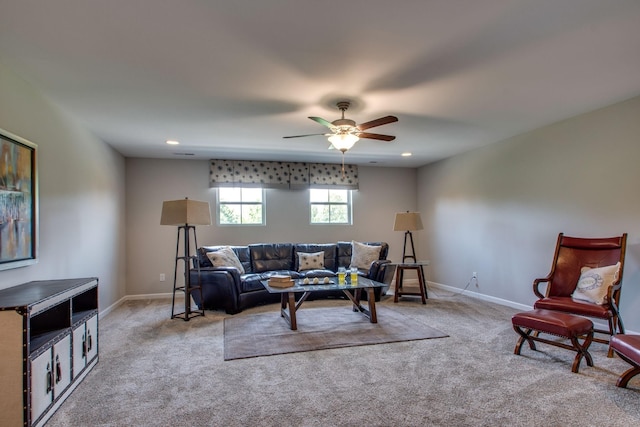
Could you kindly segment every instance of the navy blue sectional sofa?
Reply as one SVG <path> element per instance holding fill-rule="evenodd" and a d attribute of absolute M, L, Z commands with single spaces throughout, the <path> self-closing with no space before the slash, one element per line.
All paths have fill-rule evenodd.
<path fill-rule="evenodd" d="M 263 243 L 244 246 L 230 246 L 245 270 L 245 274 L 240 274 L 239 269 L 232 267 L 214 267 L 206 254 L 220 249 L 224 246 L 205 246 L 198 248 L 193 267 L 190 271 L 190 278 L 192 285 L 201 284 L 203 293 L 201 301 L 199 292 L 193 292 L 193 299 L 200 308 L 211 310 L 222 309 L 232 315 L 246 308 L 265 303 L 279 302 L 279 295 L 269 293 L 260 282 L 274 275 L 289 275 L 294 278 L 334 276 L 340 267 L 350 267 L 352 253 L 352 241 L 321 244 L 297 243 Z M 388 244 L 384 242 L 364 242 L 368 245 L 380 246 L 379 259 L 371 263 L 369 269 L 360 269 L 358 274 L 386 284 L 385 288 L 376 288 L 376 301 L 387 292 L 393 275 L 392 268 L 388 268 Z M 324 269 L 299 271 L 298 261 L 300 253 L 313 253 L 324 252 Z M 338 291 L 314 292 L 313 297 L 344 297 L 343 293 Z"/>

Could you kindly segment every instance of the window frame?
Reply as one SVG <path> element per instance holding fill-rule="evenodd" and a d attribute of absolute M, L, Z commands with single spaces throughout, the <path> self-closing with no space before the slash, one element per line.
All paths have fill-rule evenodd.
<path fill-rule="evenodd" d="M 352 203 L 353 199 L 352 192 L 353 190 L 341 188 L 337 189 L 325 188 L 309 188 L 309 221 L 311 225 L 353 225 L 353 205 Z M 347 222 L 331 222 L 331 206 L 346 206 L 347 210 Z M 313 207 L 315 206 L 328 206 L 329 218 L 329 222 L 313 222 Z M 331 191 L 342 191 L 346 192 L 346 202 L 331 202 Z M 327 191 L 327 202 L 313 202 L 313 191 Z"/>
<path fill-rule="evenodd" d="M 216 193 L 216 198 L 217 226 L 266 226 L 266 193 L 264 188 L 260 187 L 246 187 L 218 187 Z M 222 205 L 240 205 L 241 209 L 240 218 L 240 223 L 222 223 L 221 220 L 222 216 L 220 210 Z M 261 206 L 261 211 L 262 215 L 260 223 L 242 223 L 243 218 L 242 211 L 245 206 L 249 207 L 252 206 Z M 240 194 L 240 201 L 221 201 L 220 192 L 228 189 L 239 190 Z M 256 202 L 253 201 L 249 202 L 243 201 L 243 194 L 244 190 L 261 190 L 261 202 Z"/>

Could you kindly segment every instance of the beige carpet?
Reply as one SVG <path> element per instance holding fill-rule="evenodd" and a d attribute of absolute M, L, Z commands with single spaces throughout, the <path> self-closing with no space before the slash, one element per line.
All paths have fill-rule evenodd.
<path fill-rule="evenodd" d="M 224 319 L 264 314 L 277 315 L 278 304 L 252 308 L 231 317 L 220 311 L 207 311 L 206 316 L 186 321 L 170 319 L 171 300 L 129 300 L 99 321 L 100 361 L 48 422 L 46 427 L 90 426 L 97 427 L 143 426 L 164 427 L 182 426 L 271 427 L 379 426 L 524 427 L 640 426 L 640 378 L 633 379 L 628 390 L 615 387 L 616 378 L 629 366 L 619 358 L 606 358 L 607 346 L 595 343 L 591 348 L 595 367 L 581 366 L 579 374 L 571 373 L 572 352 L 543 344 L 537 352 L 524 348 L 522 356 L 512 354 L 517 336 L 509 320 L 516 310 L 461 296 L 446 298 L 431 291 L 425 306 L 416 298 L 405 298 L 395 305 L 391 296 L 383 298 L 379 307 L 388 307 L 449 334 L 445 339 L 421 340 L 342 348 L 224 361 Z M 306 302 L 299 314 L 314 308 L 345 309 L 345 301 L 319 300 Z"/>
<path fill-rule="evenodd" d="M 297 313 L 298 330 L 292 331 L 288 324 L 279 314 L 277 305 L 273 305 L 274 310 L 270 312 L 245 316 L 232 317 L 224 319 L 224 359 L 228 360 L 326 349 L 447 337 L 448 335 L 426 324 L 422 321 L 405 315 L 396 309 L 379 306 L 377 310 L 378 323 L 372 323 L 360 313 L 352 311 L 349 304 L 345 301 L 344 305 L 327 308 L 301 308 Z"/>

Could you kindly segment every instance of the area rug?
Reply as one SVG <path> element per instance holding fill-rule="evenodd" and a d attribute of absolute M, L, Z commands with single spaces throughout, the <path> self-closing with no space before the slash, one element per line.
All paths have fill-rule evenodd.
<path fill-rule="evenodd" d="M 378 306 L 377 311 L 378 323 L 374 324 L 360 313 L 351 311 L 349 305 L 326 308 L 301 308 L 297 313 L 298 330 L 292 331 L 278 311 L 242 316 L 224 318 L 224 359 L 229 360 L 335 348 L 447 337 L 448 335 L 394 309 Z"/>

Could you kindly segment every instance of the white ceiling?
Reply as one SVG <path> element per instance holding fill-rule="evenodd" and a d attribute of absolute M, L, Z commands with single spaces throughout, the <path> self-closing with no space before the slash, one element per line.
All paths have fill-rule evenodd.
<path fill-rule="evenodd" d="M 399 121 L 369 131 L 398 136 L 392 143 L 363 139 L 345 156 L 348 163 L 415 167 L 512 136 L 640 94 L 640 0 L 277 0 L 0 0 L 0 61 L 27 80 L 50 99 L 127 157 L 185 158 L 173 153 L 191 153 L 196 158 L 340 162 L 340 153 L 329 147 L 323 136 L 283 140 L 284 135 L 323 133 L 326 129 L 306 116 L 319 116 L 331 121 L 340 117 L 334 102 L 348 98 L 355 103 L 345 116 L 361 123 L 389 114 L 398 116 Z M 179 147 L 165 145 L 167 138 L 182 141 Z M 405 150 L 414 153 L 410 158 L 399 157 Z"/>

